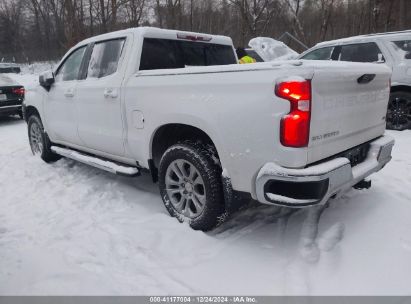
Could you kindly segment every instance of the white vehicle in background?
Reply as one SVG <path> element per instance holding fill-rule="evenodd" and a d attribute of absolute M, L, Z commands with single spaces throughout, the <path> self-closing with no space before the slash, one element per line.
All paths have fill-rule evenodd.
<path fill-rule="evenodd" d="M 282 42 L 268 37 L 257 37 L 249 40 L 249 47 L 251 48 L 246 49 L 247 54 L 257 60 L 257 62 L 266 62 L 278 60 L 289 60 L 296 59 L 299 54 L 295 51 Z"/>
<path fill-rule="evenodd" d="M 397 130 L 402 130 L 411 128 L 411 31 L 402 31 L 358 36 L 329 41 L 320 43 L 301 54 L 298 58 L 308 60 L 326 60 L 341 61 L 362 62 L 385 63 L 392 69 L 391 90 L 390 100 L 388 105 L 387 118 L 387 128 Z"/>
<path fill-rule="evenodd" d="M 394 139 L 384 135 L 386 110 L 389 94 L 390 69 L 384 65 L 330 62 L 288 61 L 239 65 L 231 39 L 227 37 L 150 28 L 136 28 L 101 35 L 82 41 L 67 53 L 54 71 L 40 75 L 40 87 L 30 91 L 23 108 L 32 152 L 47 162 L 52 162 L 63 156 L 118 174 L 134 176 L 145 170 L 150 171 L 154 182 L 158 181 L 162 199 L 169 213 L 182 221 L 187 220 L 194 229 L 210 230 L 242 203 L 252 198 L 266 204 L 294 207 L 302 207 L 323 204 L 331 197 L 340 195 L 352 187 L 367 188 L 371 184 L 363 180 L 390 162 Z"/>
<path fill-rule="evenodd" d="M 14 73 L 18 74 L 21 73 L 21 69 L 20 66 L 15 63 L 12 63 L 0 62 L 0 74 L 10 73 Z"/>

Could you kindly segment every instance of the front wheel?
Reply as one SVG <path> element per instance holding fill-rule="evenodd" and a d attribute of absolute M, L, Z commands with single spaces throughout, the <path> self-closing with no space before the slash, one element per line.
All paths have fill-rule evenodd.
<path fill-rule="evenodd" d="M 209 151 L 203 144 L 194 142 L 186 142 L 170 147 L 164 154 L 160 162 L 159 175 L 159 183 L 160 191 L 164 204 L 170 215 L 176 217 L 180 222 L 188 221 L 191 227 L 196 230 L 201 230 L 205 231 L 213 229 L 219 223 L 219 219 L 224 212 L 224 198 L 221 177 L 221 169 L 212 158 Z"/>
<path fill-rule="evenodd" d="M 45 132 L 40 118 L 36 115 L 31 115 L 28 120 L 28 133 L 31 150 L 34 156 L 38 156 L 48 163 L 56 161 L 62 157 L 52 152 L 50 140 Z"/>
<path fill-rule="evenodd" d="M 403 130 L 411 128 L 411 93 L 405 92 L 395 92 L 391 93 L 389 102 L 388 106 L 387 117 L 387 129 L 396 130 Z"/>

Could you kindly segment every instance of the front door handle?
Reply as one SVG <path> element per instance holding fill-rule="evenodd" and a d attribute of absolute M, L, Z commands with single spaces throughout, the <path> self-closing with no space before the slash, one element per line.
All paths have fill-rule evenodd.
<path fill-rule="evenodd" d="M 70 88 L 69 89 L 68 88 L 64 94 L 66 97 L 74 97 L 74 89 Z"/>
<path fill-rule="evenodd" d="M 118 96 L 117 90 L 113 88 L 106 88 L 103 93 L 105 98 L 109 98 L 109 97 L 113 98 L 117 98 Z"/>

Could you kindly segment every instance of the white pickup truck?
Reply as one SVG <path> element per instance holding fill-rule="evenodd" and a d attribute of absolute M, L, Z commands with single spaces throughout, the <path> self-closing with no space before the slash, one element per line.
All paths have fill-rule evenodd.
<path fill-rule="evenodd" d="M 246 199 L 253 199 L 266 204 L 294 207 L 311 206 L 321 204 L 351 188 L 368 188 L 370 184 L 364 178 L 384 167 L 390 160 L 394 139 L 384 135 L 391 71 L 383 65 L 341 62 L 291 61 L 238 65 L 231 39 L 227 37 L 149 28 L 136 28 L 106 34 L 81 41 L 66 54 L 53 72 L 47 72 L 40 76 L 40 86 L 27 94 L 24 110 L 32 152 L 47 162 L 52 162 L 63 156 L 118 174 L 136 177 L 142 170 L 150 171 L 154 182 L 159 182 L 161 196 L 168 211 L 181 221 L 188 221 L 193 229 L 210 230 Z"/>

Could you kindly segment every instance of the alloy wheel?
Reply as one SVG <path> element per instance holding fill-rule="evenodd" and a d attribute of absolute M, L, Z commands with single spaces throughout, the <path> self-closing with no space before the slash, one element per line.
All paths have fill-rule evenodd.
<path fill-rule="evenodd" d="M 34 155 L 41 155 L 43 152 L 43 137 L 41 129 L 37 122 L 35 122 L 31 124 L 30 129 L 30 143 L 31 149 Z"/>
<path fill-rule="evenodd" d="M 197 168 L 191 162 L 181 159 L 177 159 L 170 163 L 167 169 L 165 179 L 166 191 L 171 202 L 175 210 L 179 213 L 191 219 L 198 217 L 203 210 L 206 202 L 205 184 Z"/>
<path fill-rule="evenodd" d="M 407 128 L 411 122 L 411 100 L 407 98 L 403 97 L 393 97 L 390 101 L 388 108 L 387 115 L 387 124 L 389 128 L 399 130 Z"/>

